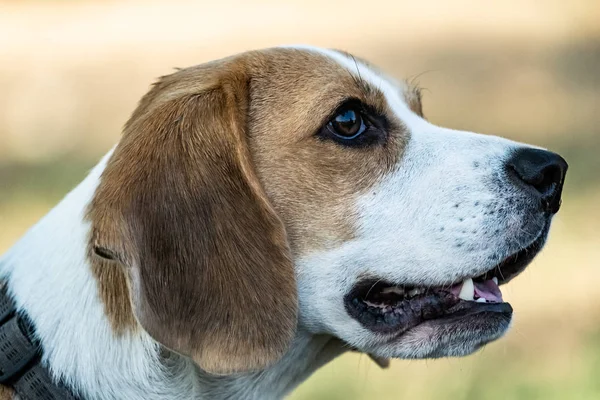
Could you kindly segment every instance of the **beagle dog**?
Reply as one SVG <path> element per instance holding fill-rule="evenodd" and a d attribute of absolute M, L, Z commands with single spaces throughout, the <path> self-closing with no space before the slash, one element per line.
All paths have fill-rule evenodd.
<path fill-rule="evenodd" d="M 252 51 L 178 71 L 159 80 L 143 98 L 125 126 L 121 140 L 69 194 L 2 257 L 0 273 L 19 313 L 29 317 L 42 350 L 41 362 L 54 378 L 85 399 L 275 399 L 283 397 L 321 366 L 347 350 L 363 352 L 384 364 L 387 358 L 431 358 L 465 356 L 500 337 L 508 330 L 513 312 L 498 288 L 519 274 L 544 245 L 553 215 L 559 210 L 567 163 L 557 154 L 501 138 L 439 127 L 424 119 L 419 88 L 394 80 L 367 62 L 340 51 L 298 46 Z"/>

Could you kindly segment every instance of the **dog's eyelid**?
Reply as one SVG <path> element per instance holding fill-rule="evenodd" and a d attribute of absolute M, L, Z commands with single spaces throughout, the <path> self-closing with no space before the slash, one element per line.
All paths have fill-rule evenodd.
<path fill-rule="evenodd" d="M 374 122 L 378 120 L 387 120 L 386 116 L 382 113 L 377 110 L 375 106 L 367 103 L 360 99 L 354 97 L 350 97 L 343 100 L 339 102 L 339 103 L 328 116 L 325 121 L 326 123 L 336 116 L 339 113 L 343 110 L 349 108 L 354 108 L 358 109 L 363 117 L 367 118 L 369 122 Z"/>

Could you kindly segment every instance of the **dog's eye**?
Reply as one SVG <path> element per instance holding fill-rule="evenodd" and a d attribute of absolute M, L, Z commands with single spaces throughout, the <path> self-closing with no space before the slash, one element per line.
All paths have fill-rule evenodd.
<path fill-rule="evenodd" d="M 349 108 L 341 111 L 328 123 L 327 127 L 333 134 L 342 139 L 347 140 L 355 139 L 356 137 L 360 135 L 367 129 L 361 114 L 357 109 Z"/>
<path fill-rule="evenodd" d="M 388 123 L 385 117 L 375 112 L 372 108 L 356 99 L 349 99 L 340 105 L 329 119 L 320 127 L 315 136 L 322 140 L 330 140 L 346 147 L 364 147 L 384 143 L 387 137 L 387 129 Z"/>

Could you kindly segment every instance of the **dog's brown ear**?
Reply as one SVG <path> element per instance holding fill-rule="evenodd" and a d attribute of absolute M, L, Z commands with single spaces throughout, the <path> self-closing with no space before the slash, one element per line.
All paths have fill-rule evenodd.
<path fill-rule="evenodd" d="M 154 339 L 175 351 L 191 357 L 202 369 L 214 373 L 230 373 L 264 368 L 282 356 L 293 336 L 297 317 L 297 300 L 295 278 L 284 227 L 266 197 L 257 178 L 246 141 L 247 79 L 238 72 L 219 77 L 211 76 L 198 86 L 195 75 L 183 70 L 156 85 L 145 97 L 125 128 L 123 137 L 107 164 L 88 213 L 92 226 L 90 244 L 100 255 L 119 260 L 127 272 L 134 314 L 139 323 Z"/>

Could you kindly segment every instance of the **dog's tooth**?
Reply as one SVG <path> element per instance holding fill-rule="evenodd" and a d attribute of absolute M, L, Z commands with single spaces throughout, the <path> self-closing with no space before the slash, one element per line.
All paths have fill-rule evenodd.
<path fill-rule="evenodd" d="M 415 289 L 410 290 L 408 293 L 409 296 L 415 296 L 419 294 L 419 289 L 415 288 Z"/>
<path fill-rule="evenodd" d="M 476 302 L 481 303 L 485 303 L 487 302 L 485 298 L 478 298 L 476 301 Z"/>
<path fill-rule="evenodd" d="M 471 278 L 469 278 L 465 280 L 464 279 L 461 290 L 459 294 L 459 298 L 465 300 L 469 301 L 473 301 L 474 299 L 474 286 L 473 282 Z"/>
<path fill-rule="evenodd" d="M 403 295 L 404 294 L 404 290 L 401 288 L 396 286 L 393 286 L 385 288 L 380 292 L 384 294 L 389 293 L 395 293 L 399 295 Z"/>
<path fill-rule="evenodd" d="M 498 284 L 498 279 L 497 277 L 493 277 L 492 280 L 497 286 Z"/>

